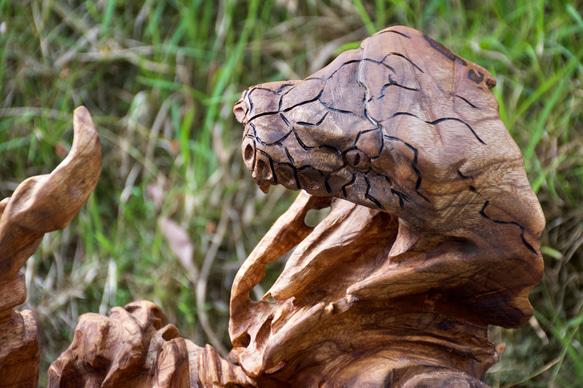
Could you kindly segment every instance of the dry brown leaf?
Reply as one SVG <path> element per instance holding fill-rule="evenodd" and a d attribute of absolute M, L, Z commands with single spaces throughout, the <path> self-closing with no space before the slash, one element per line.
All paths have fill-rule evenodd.
<path fill-rule="evenodd" d="M 160 228 L 171 250 L 178 258 L 183 267 L 191 274 L 197 272 L 193 262 L 193 254 L 194 246 L 187 232 L 182 227 L 172 220 L 166 217 L 160 217 L 159 222 Z"/>

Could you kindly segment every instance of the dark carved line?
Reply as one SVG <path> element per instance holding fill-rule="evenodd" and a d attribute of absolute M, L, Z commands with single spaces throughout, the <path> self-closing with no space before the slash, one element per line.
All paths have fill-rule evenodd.
<path fill-rule="evenodd" d="M 441 118 L 432 122 L 427 122 L 426 120 L 426 123 L 433 125 L 435 125 L 441 122 L 449 120 L 457 121 L 465 125 L 472 133 L 482 144 L 486 145 L 486 144 L 476 133 L 471 126 L 462 120 L 457 118 Z"/>
<path fill-rule="evenodd" d="M 302 171 L 307 169 L 311 169 L 318 172 L 320 175 L 324 176 L 324 174 L 319 170 L 309 165 L 305 166 L 303 166 L 297 169 L 298 171 Z"/>
<path fill-rule="evenodd" d="M 380 131 L 380 132 L 381 139 L 380 144 L 381 142 L 378 156 L 379 159 L 382 154 L 384 150 L 385 146 L 383 138 L 383 134 L 384 132 L 382 125 L 380 123 L 376 125 Z"/>
<path fill-rule="evenodd" d="M 312 167 L 313 166 L 304 166 L 298 169 L 294 168 L 294 174 L 296 178 L 298 190 L 299 189 L 301 188 L 299 177 L 297 176 L 298 172 L 308 169 L 310 169 L 319 173 L 322 178 L 326 177 L 325 176 L 323 172 L 321 171 Z"/>
<path fill-rule="evenodd" d="M 322 124 L 322 123 L 328 114 L 330 112 L 326 112 L 319 121 L 315 123 L 311 123 L 300 121 L 299 121 L 295 124 L 299 125 L 312 127 L 316 127 Z"/>
<path fill-rule="evenodd" d="M 289 121 L 283 114 L 284 113 L 281 113 L 279 114 L 282 120 L 286 125 L 286 126 L 291 127 L 291 123 Z"/>
<path fill-rule="evenodd" d="M 470 176 L 466 176 L 460 172 L 458 169 L 457 174 L 462 180 L 470 180 L 474 178 Z"/>
<path fill-rule="evenodd" d="M 328 193 L 328 194 L 332 195 L 332 192 L 330 187 L 328 183 L 328 179 L 330 178 L 330 174 L 328 175 L 327 175 L 324 181 L 325 187 Z"/>
<path fill-rule="evenodd" d="M 294 173 L 294 178 L 296 181 L 296 189 L 299 190 L 301 189 L 301 186 L 298 174 L 298 170 L 294 167 L 293 169 Z"/>
<path fill-rule="evenodd" d="M 373 169 L 374 173 L 381 177 L 385 179 L 389 185 L 390 186 L 392 187 L 392 179 L 388 176 L 376 171 L 376 170 Z"/>
<path fill-rule="evenodd" d="M 323 106 L 332 111 L 339 112 L 337 113 L 350 114 L 356 116 L 357 116 L 356 113 L 355 113 L 351 111 L 343 110 L 336 108 L 333 107 L 327 104 L 320 99 L 319 101 Z"/>
<path fill-rule="evenodd" d="M 409 112 L 397 112 L 391 116 L 391 119 L 395 117 L 404 115 L 405 116 L 410 116 L 416 118 L 420 120 L 422 120 L 421 118 L 416 115 Z M 425 121 L 424 119 L 423 121 Z"/>
<path fill-rule="evenodd" d="M 310 147 L 306 146 L 294 130 L 292 128 L 292 131 L 294 134 L 298 143 L 301 147 L 307 151 L 313 150 L 316 147 Z"/>
<path fill-rule="evenodd" d="M 391 192 L 395 195 L 397 195 L 399 199 L 399 204 L 402 210 L 403 208 L 404 210 L 404 200 L 407 200 L 405 201 L 410 202 L 409 198 L 404 194 L 392 188 L 391 187 Z"/>
<path fill-rule="evenodd" d="M 418 167 L 418 150 L 413 146 L 399 138 L 387 135 L 383 135 L 383 139 L 384 138 L 390 141 L 397 141 L 401 142 L 407 146 L 407 147 L 413 151 L 414 155 L 413 161 L 411 165 L 417 176 L 417 180 L 415 186 L 415 190 L 418 195 L 427 202 L 430 203 L 432 202 L 429 199 L 419 192 L 420 187 L 422 182 L 422 176 L 421 172 Z"/>
<path fill-rule="evenodd" d="M 392 55 L 392 53 L 389 53 L 383 57 L 384 58 L 379 61 L 375 61 L 374 59 L 370 58 L 364 58 L 361 60 L 366 61 L 374 62 L 378 64 L 380 64 L 379 65 L 384 63 L 386 59 Z"/>
<path fill-rule="evenodd" d="M 251 89 L 248 94 L 249 106 L 250 104 L 249 110 L 249 114 L 251 114 L 253 110 L 254 106 L 254 104 L 251 98 L 251 94 L 256 90 L 262 90 L 270 92 L 276 95 L 279 95 L 279 93 L 272 90 L 260 86 L 256 86 Z M 262 114 L 260 114 L 251 118 L 249 121 L 253 120 L 255 118 L 265 114 L 268 114 L 270 112 L 265 112 Z M 281 108 L 282 100 L 281 96 L 279 96 L 279 109 Z"/>
<path fill-rule="evenodd" d="M 290 135 L 292 131 L 290 128 L 290 131 L 289 131 L 279 139 L 277 141 L 269 143 L 262 140 L 255 134 L 254 137 L 256 141 L 262 145 L 267 146 L 271 146 L 275 145 L 282 146 L 282 142 L 286 140 L 289 135 Z"/>
<path fill-rule="evenodd" d="M 457 174 L 461 179 L 465 181 L 467 180 L 471 180 L 475 179 L 471 176 L 466 176 L 458 170 L 457 173 Z M 475 193 L 478 193 L 476 189 L 473 185 L 469 185 L 469 190 Z"/>
<path fill-rule="evenodd" d="M 346 167 L 345 166 L 345 165 L 342 166 L 328 173 L 325 177 L 324 182 L 326 189 L 328 192 L 328 193 L 332 195 L 332 191 L 328 183 L 328 180 L 331 178 L 332 174 Z"/>
<path fill-rule="evenodd" d="M 379 128 L 379 123 L 374 120 L 369 114 L 366 106 L 365 105 L 364 112 L 366 117 L 369 121 L 370 122 L 378 128 Z"/>
<path fill-rule="evenodd" d="M 497 224 L 502 225 L 514 225 L 519 227 L 521 232 L 521 239 L 523 243 L 533 254 L 537 255 L 537 253 L 535 249 L 527 242 L 524 236 L 525 230 L 521 225 L 515 222 L 508 222 L 504 221 L 494 220 L 487 215 L 485 214 L 485 210 L 487 206 L 488 206 L 490 201 L 486 201 L 483 206 L 479 213 L 483 217 Z"/>
<path fill-rule="evenodd" d="M 392 141 L 397 141 L 401 142 L 414 152 L 414 156 L 412 166 L 418 178 L 416 184 L 415 189 L 416 191 L 420 188 L 422 180 L 422 176 L 417 164 L 418 164 L 418 150 L 414 147 L 408 143 L 399 138 L 387 135 L 382 136 L 387 140 Z"/>
<path fill-rule="evenodd" d="M 357 70 L 357 79 L 356 81 L 358 86 L 364 89 L 365 91 L 363 98 L 363 102 L 365 102 L 366 98 L 366 95 L 368 91 L 368 89 L 362 82 L 360 78 L 360 77 L 362 62 L 359 64 L 359 68 Z"/>
<path fill-rule="evenodd" d="M 252 123 L 248 123 L 248 125 L 252 128 L 253 132 L 253 136 L 256 137 L 257 133 L 255 125 Z"/>
<path fill-rule="evenodd" d="M 376 36 L 387 33 L 394 33 L 404 37 L 408 39 L 411 39 L 411 37 L 405 34 L 398 31 L 392 30 L 388 30 L 384 31 L 381 31 L 374 35 Z"/>
<path fill-rule="evenodd" d="M 376 98 L 379 99 L 386 97 L 385 96 L 385 91 L 389 86 L 393 86 L 393 85 L 392 81 L 391 83 L 384 84 L 382 88 L 381 87 L 381 92 L 379 97 Z"/>
<path fill-rule="evenodd" d="M 264 116 L 270 115 L 274 115 L 279 113 L 279 111 L 270 111 L 268 112 L 264 112 L 256 115 L 250 118 L 248 122 L 250 122 L 256 119 L 257 118 Z"/>
<path fill-rule="evenodd" d="M 347 183 L 343 186 L 341 190 L 345 198 L 348 199 L 348 197 L 346 191 L 346 187 L 353 184 L 354 183 L 356 179 L 356 175 L 354 173 L 351 180 L 351 181 Z"/>
<path fill-rule="evenodd" d="M 448 59 L 452 61 L 455 60 L 455 54 L 454 54 L 447 48 L 440 43 L 436 41 L 424 34 L 423 36 L 426 41 L 431 45 L 431 47 L 438 51 L 448 58 Z"/>
<path fill-rule="evenodd" d="M 385 90 L 390 86 L 395 86 L 406 90 L 415 91 L 419 91 L 419 89 L 415 88 L 413 88 L 403 85 L 397 83 L 393 80 L 391 75 L 389 75 L 389 83 L 384 85 L 383 86 L 381 90 L 381 96 L 376 99 L 378 99 L 383 98 Z"/>
<path fill-rule="evenodd" d="M 380 123 L 376 122 L 369 114 L 366 106 L 365 104 L 364 111 L 365 115 L 371 124 L 375 125 L 376 128 L 374 129 L 359 132 L 359 133 L 355 142 L 354 143 L 355 147 L 361 134 L 376 130 L 380 131 L 381 140 L 380 143 L 380 148 L 377 156 L 375 157 L 371 157 L 371 161 L 380 157 L 381 154 L 384 149 L 384 142 L 382 137 L 383 131 L 382 127 L 381 127 Z"/>
<path fill-rule="evenodd" d="M 396 112 L 391 118 L 398 116 L 404 115 L 414 117 L 420 120 L 422 120 L 426 123 L 431 125 L 435 125 L 441 123 L 441 122 L 450 120 L 457 121 L 463 124 L 469 129 L 479 142 L 485 145 L 487 144 L 477 135 L 477 134 L 471 126 L 462 120 L 458 118 L 447 117 L 438 119 L 433 121 L 427 121 L 422 119 L 415 115 L 408 112 Z"/>
<path fill-rule="evenodd" d="M 360 131 L 357 135 L 356 139 L 354 143 L 355 147 L 356 145 L 356 143 L 358 143 L 360 136 L 367 133 L 371 132 L 376 131 L 379 129 L 377 128 L 372 128 L 372 129 Z"/>
<path fill-rule="evenodd" d="M 299 85 L 299 83 L 295 83 L 295 84 L 290 83 L 289 85 L 293 86 L 291 87 L 285 91 L 286 92 L 281 95 L 282 99 L 294 89 L 295 89 L 295 87 Z"/>
<path fill-rule="evenodd" d="M 254 106 L 254 104 L 251 98 L 251 93 L 256 89 L 254 88 L 251 90 L 250 90 L 247 96 L 247 98 L 249 102 L 249 109 L 248 113 L 250 114 L 253 110 Z"/>
<path fill-rule="evenodd" d="M 362 135 L 370 132 L 377 131 L 379 130 L 378 126 L 377 128 L 374 128 L 367 130 L 360 131 L 357 135 L 355 140 L 354 142 L 354 146 L 358 148 L 357 143 L 358 143 L 361 136 Z"/>
<path fill-rule="evenodd" d="M 354 60 L 350 60 L 346 62 L 345 62 L 336 69 L 328 78 L 310 77 L 307 78 L 303 81 L 312 80 L 316 80 L 327 81 L 333 77 L 333 76 L 345 66 L 354 63 L 360 63 L 361 61 L 360 59 L 356 59 Z"/>
<path fill-rule="evenodd" d="M 521 234 L 521 238 L 523 243 L 533 254 L 537 255 L 537 253 L 535 249 L 527 242 L 524 236 L 524 229 Z"/>
<path fill-rule="evenodd" d="M 364 197 L 375 204 L 376 206 L 377 207 L 382 210 L 385 210 L 385 207 L 374 197 L 368 193 L 368 188 Z"/>
<path fill-rule="evenodd" d="M 341 152 L 341 151 L 331 146 L 327 145 L 323 145 L 318 147 L 320 149 L 328 150 L 333 152 L 339 155 L 343 154 Z"/>
<path fill-rule="evenodd" d="M 276 92 L 278 95 L 287 88 L 291 86 L 292 88 L 292 89 L 298 84 L 289 83 L 285 83 L 287 84 L 282 85 Z"/>
<path fill-rule="evenodd" d="M 377 61 L 370 58 L 363 58 L 362 61 L 370 62 L 379 65 L 381 65 L 392 71 L 394 74 L 398 74 L 397 73 L 394 68 L 387 64 L 383 63 L 383 62 L 386 57 L 381 61 Z M 390 55 L 389 53 L 387 56 Z"/>
<path fill-rule="evenodd" d="M 285 148 L 282 143 L 289 137 L 292 131 L 290 130 L 289 132 L 285 134 L 285 135 L 271 145 L 277 145 Z M 265 144 L 268 145 L 270 144 Z"/>
<path fill-rule="evenodd" d="M 421 72 L 424 73 L 424 71 L 412 61 L 407 57 L 404 55 L 400 53 L 393 52 L 390 54 L 397 56 L 398 56 L 406 60 L 407 61 Z"/>
<path fill-rule="evenodd" d="M 424 200 L 428 203 L 431 203 L 431 201 L 417 190 L 416 189 L 416 193 Z"/>
<path fill-rule="evenodd" d="M 392 85 L 408 90 L 415 91 L 419 91 L 419 89 L 410 87 L 396 83 L 392 78 L 390 74 L 389 79 Z"/>
<path fill-rule="evenodd" d="M 303 101 L 285 109 L 283 112 L 287 112 L 299 106 L 303 105 L 319 100 L 323 92 L 323 88 L 318 95 L 312 99 Z"/>
<path fill-rule="evenodd" d="M 284 95 L 280 95 L 279 97 L 278 106 L 278 113 L 279 111 L 281 116 L 281 112 L 283 103 L 283 96 L 285 96 L 285 93 Z"/>
<path fill-rule="evenodd" d="M 472 107 L 476 109 L 480 109 L 480 108 L 470 102 L 470 101 L 463 97 L 459 95 L 455 95 L 455 97 L 457 97 L 461 99 Z"/>
<path fill-rule="evenodd" d="M 463 66 L 467 66 L 467 62 L 463 59 L 460 57 L 456 55 L 456 61 L 462 65 Z"/>
<path fill-rule="evenodd" d="M 455 60 L 462 65 L 465 66 L 467 65 L 466 61 L 461 58 L 453 53 L 453 52 L 444 46 L 440 43 L 436 41 L 424 34 L 425 35 L 423 35 L 425 39 L 431 46 L 433 48 L 441 53 L 445 56 L 450 60 L 453 61 Z"/>
<path fill-rule="evenodd" d="M 260 85 L 257 86 L 252 89 L 255 90 L 263 90 L 277 95 L 279 92 L 279 88 L 277 91 L 271 90 L 273 89 L 266 88 Z M 292 84 L 286 84 L 282 86 L 287 86 Z M 281 87 L 280 88 L 281 90 Z"/>
<path fill-rule="evenodd" d="M 300 189 L 299 179 L 298 178 L 296 169 L 293 165 L 289 163 L 279 162 L 272 162 L 275 163 L 277 165 L 282 165 L 289 166 L 294 172 L 294 178 L 296 182 L 296 189 Z M 286 151 L 287 153 L 287 150 Z"/>
<path fill-rule="evenodd" d="M 369 194 L 371 187 L 370 182 L 367 176 L 365 176 L 365 181 L 367 185 L 367 189 L 366 191 L 365 198 L 369 199 L 372 202 L 379 208 L 382 210 L 386 210 L 385 209 L 378 200 L 371 195 Z"/>
<path fill-rule="evenodd" d="M 287 148 L 287 147 L 284 146 L 284 149 L 288 158 L 288 159 L 292 165 L 292 167 L 295 163 L 295 162 L 292 156 L 289 152 Z"/>

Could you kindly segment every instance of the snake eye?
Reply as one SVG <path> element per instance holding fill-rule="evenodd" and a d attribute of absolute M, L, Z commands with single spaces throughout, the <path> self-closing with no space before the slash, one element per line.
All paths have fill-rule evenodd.
<path fill-rule="evenodd" d="M 361 171 L 366 171 L 370 169 L 370 159 L 366 155 L 366 154 L 358 149 L 351 149 L 344 154 L 346 163 L 356 170 Z"/>

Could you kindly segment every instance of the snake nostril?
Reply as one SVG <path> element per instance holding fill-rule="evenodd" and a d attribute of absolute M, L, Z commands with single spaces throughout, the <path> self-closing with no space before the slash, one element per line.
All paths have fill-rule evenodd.
<path fill-rule="evenodd" d="M 244 162 L 248 169 L 252 171 L 255 167 L 255 149 L 253 140 L 249 139 L 246 139 L 243 146 L 243 158 Z"/>
<path fill-rule="evenodd" d="M 245 160 L 249 160 L 253 158 L 254 152 L 253 147 L 249 144 L 246 145 L 244 152 L 244 158 Z"/>
<path fill-rule="evenodd" d="M 345 153 L 345 159 L 348 164 L 353 168 L 360 171 L 367 171 L 370 167 L 370 161 L 366 155 L 361 151 L 357 149 L 352 149 Z"/>

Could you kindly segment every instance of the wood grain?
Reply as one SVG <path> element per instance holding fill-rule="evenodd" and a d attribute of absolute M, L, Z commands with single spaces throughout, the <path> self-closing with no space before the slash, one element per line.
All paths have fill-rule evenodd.
<path fill-rule="evenodd" d="M 488 326 L 522 327 L 532 314 L 527 292 L 541 280 L 543 266 L 539 243 L 545 219 L 526 177 L 521 153 L 498 116 L 498 103 L 490 91 L 496 82 L 487 70 L 460 57 L 422 33 L 406 27 L 390 27 L 365 40 L 359 49 L 342 53 L 331 64 L 302 81 L 265 83 L 248 89 L 234 108 L 235 117 L 244 125 L 243 158 L 258 186 L 266 192 L 274 183 L 305 191 L 259 244 L 236 276 L 232 291 L 230 332 L 234 347 L 232 355 L 248 374 L 262 384 L 287 384 L 291 386 L 460 386 L 483 386 L 480 381 L 499 356 L 489 337 Z M 291 245 L 296 247 L 281 275 L 262 301 L 252 301 L 248 294 L 261 278 L 266 264 L 287 251 Z M 302 216 L 318 197 L 333 198 L 329 215 L 306 236 Z M 288 244 L 272 243 L 284 235 L 295 237 Z"/>
<path fill-rule="evenodd" d="M 260 189 L 267 191 L 275 183 L 300 192 L 291 207 L 278 219 L 239 269 L 232 287 L 229 332 L 234 347 L 225 359 L 210 346 L 200 347 L 180 336 L 177 328 L 168 323 L 161 308 L 145 300 L 112 309 L 109 317 L 89 313 L 80 317 L 72 345 L 50 366 L 49 387 L 401 387 L 486 387 L 482 380 L 487 370 L 500 359 L 487 326 L 522 327 L 533 314 L 527 293 L 541 280 L 543 265 L 539 243 L 545 219 L 526 177 L 522 155 L 498 116 L 498 103 L 490 91 L 496 82 L 487 70 L 460 57 L 422 33 L 406 27 L 390 27 L 363 41 L 360 48 L 342 53 L 331 64 L 302 81 L 275 82 L 255 86 L 245 91 L 233 110 L 236 117 L 245 127 L 242 148 L 244 161 Z M 1 202 L 0 239 L 0 329 L 0 376 L 12 386 L 33 386 L 38 372 L 38 350 L 35 317 L 12 309 L 24 301 L 25 291 L 19 269 L 46 232 L 66 226 L 83 203 L 98 177 L 98 144 L 93 134 L 74 144 L 70 157 L 52 175 L 24 182 L 9 200 Z M 252 300 L 249 293 L 265 277 L 265 268 L 293 249 L 283 271 L 261 301 Z M 330 213 L 313 228 L 303 222 L 309 210 L 330 207 Z M 76 142 L 78 128 L 90 128 L 87 111 L 76 111 Z"/>
<path fill-rule="evenodd" d="M 37 385 L 39 362 L 38 327 L 35 317 L 30 310 L 18 311 L 14 309 L 26 301 L 26 292 L 24 276 L 18 272 L 28 258 L 35 252 L 44 234 L 56 230 L 65 228 L 80 210 L 97 183 L 101 166 L 101 151 L 100 142 L 94 125 L 86 108 L 82 107 L 75 110 L 73 119 L 74 139 L 71 150 L 61 164 L 50 174 L 32 177 L 21 183 L 11 197 L 3 199 L 0 203 L 0 386 L 5 387 L 33 387 Z"/>

